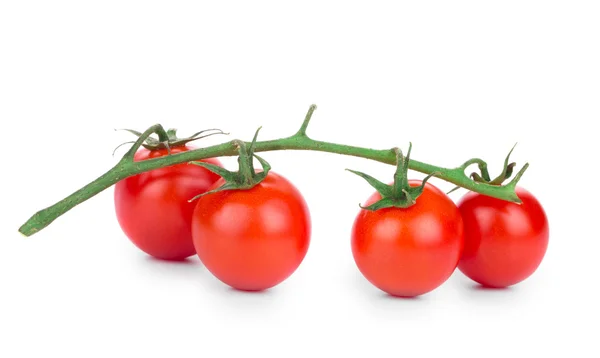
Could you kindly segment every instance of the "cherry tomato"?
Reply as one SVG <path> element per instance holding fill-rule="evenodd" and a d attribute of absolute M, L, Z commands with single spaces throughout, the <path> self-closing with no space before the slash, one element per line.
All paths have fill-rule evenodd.
<path fill-rule="evenodd" d="M 431 184 L 427 183 L 422 194 L 413 206 L 406 208 L 386 208 L 375 211 L 361 210 L 355 220 L 352 230 L 352 253 L 357 266 L 365 278 L 378 288 L 394 296 L 409 297 L 421 295 L 431 291 L 446 281 L 455 270 L 459 260 L 463 242 L 463 228 L 462 219 L 456 206 L 446 194 Z M 381 198 L 380 193 L 374 193 L 363 206 L 370 205 Z M 414 186 L 420 185 L 421 181 L 411 180 L 409 185 Z"/>
<path fill-rule="evenodd" d="M 192 234 L 198 256 L 210 272 L 224 283 L 239 290 L 258 291 L 270 288 L 282 282 L 294 272 L 304 259 L 310 243 L 311 225 L 308 207 L 300 192 L 286 178 L 271 171 L 263 181 L 250 189 L 222 191 L 199 198 L 192 219 Z M 221 179 L 212 188 L 216 188 L 224 184 Z"/>
<path fill-rule="evenodd" d="M 501 288 L 516 284 L 524 280 L 534 273 L 542 261 L 548 246 L 549 232 L 548 220 L 541 204 L 531 193 L 522 188 L 518 187 L 516 193 L 522 201 L 521 205 L 472 192 L 465 195 L 458 204 L 465 226 L 465 246 L 459 266 L 459 270 L 473 280 L 485 286 Z"/>
<path fill-rule="evenodd" d="M 187 201 L 199 194 L 206 192 L 209 187 L 221 177 L 201 167 L 185 163 L 154 170 L 129 177 L 117 183 L 115 187 L 114 198 L 116 214 L 119 224 L 126 235 L 139 249 L 156 258 L 167 260 L 181 260 L 195 254 L 191 232 L 191 219 L 195 204 Z M 167 149 L 153 150 L 141 149 L 134 155 L 134 160 L 139 161 L 168 155 Z M 194 149 L 188 146 L 178 146 L 170 149 L 173 154 Z M 221 165 L 217 159 L 207 159 L 203 161 L 217 165 Z"/>

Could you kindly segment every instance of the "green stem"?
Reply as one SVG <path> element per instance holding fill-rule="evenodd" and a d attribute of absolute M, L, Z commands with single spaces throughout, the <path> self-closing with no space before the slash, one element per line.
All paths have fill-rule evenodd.
<path fill-rule="evenodd" d="M 253 158 L 248 154 L 247 149 L 246 143 L 243 141 L 237 141 L 236 145 L 238 148 L 238 158 L 239 174 L 241 177 L 244 184 L 250 185 L 255 174 L 253 166 Z"/>
<path fill-rule="evenodd" d="M 137 162 L 133 162 L 133 156 L 144 140 L 154 133 L 163 134 L 164 130 L 162 126 L 156 125 L 145 131 L 117 165 L 95 180 L 55 204 L 36 213 L 18 229 L 24 236 L 30 236 L 46 227 L 56 219 L 71 209 L 127 177 L 167 166 L 208 158 L 238 155 L 239 141 L 235 140 L 221 144 L 166 156 Z M 373 160 L 392 165 L 396 165 L 396 157 L 394 151 L 389 149 L 379 150 L 313 140 L 306 135 L 306 130 L 315 107 L 312 105 L 301 128 L 294 136 L 273 140 L 255 142 L 253 151 L 260 152 L 282 150 L 306 150 L 326 152 L 358 157 Z M 426 174 L 437 172 L 436 177 L 472 191 L 500 199 L 515 202 L 521 202 L 515 192 L 516 183 L 527 167 L 527 164 L 508 185 L 501 186 L 473 181 L 464 173 L 465 165 L 454 168 L 442 168 L 415 160 L 410 160 L 408 168 Z M 477 160 L 473 162 L 482 165 L 483 161 Z M 246 146 L 250 146 L 251 142 L 246 142 Z"/>

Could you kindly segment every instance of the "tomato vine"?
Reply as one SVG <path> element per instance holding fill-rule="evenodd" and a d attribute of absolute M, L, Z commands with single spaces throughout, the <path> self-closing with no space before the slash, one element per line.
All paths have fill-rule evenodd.
<path fill-rule="evenodd" d="M 127 177 L 167 166 L 209 158 L 238 155 L 241 140 L 233 140 L 221 144 L 142 161 L 133 161 L 134 153 L 155 133 L 161 141 L 169 137 L 169 133 L 159 124 L 152 126 L 142 133 L 123 157 L 115 166 L 95 180 L 53 205 L 37 212 L 18 229 L 24 236 L 30 236 L 43 229 L 59 217 L 76 206 Z M 435 177 L 477 193 L 511 202 L 521 203 L 515 191 L 517 183 L 529 165 L 525 164 L 508 184 L 502 185 L 497 178 L 491 181 L 486 162 L 478 158 L 473 158 L 454 168 L 444 168 L 411 159 L 407 166 L 411 169 L 426 174 L 435 173 Z M 291 136 L 267 141 L 256 141 L 253 146 L 254 152 L 260 152 L 282 150 L 306 150 L 326 152 L 363 158 L 393 165 L 398 164 L 395 149 L 373 149 L 315 140 L 309 137 L 306 132 L 316 106 L 311 105 L 299 130 Z M 513 163 L 508 164 L 508 157 L 500 177 L 504 182 L 512 173 Z M 480 171 L 469 176 L 464 171 L 473 163 L 477 165 Z M 248 147 L 252 144 L 248 142 L 244 142 Z"/>

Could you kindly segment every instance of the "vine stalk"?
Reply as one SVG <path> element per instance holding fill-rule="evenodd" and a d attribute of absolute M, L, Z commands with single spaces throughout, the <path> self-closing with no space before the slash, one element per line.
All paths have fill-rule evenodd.
<path fill-rule="evenodd" d="M 100 177 L 53 205 L 37 212 L 19 228 L 19 232 L 26 236 L 31 236 L 46 227 L 59 217 L 76 206 L 127 177 L 163 167 L 214 157 L 234 156 L 238 154 L 240 140 L 233 140 L 221 144 L 137 162 L 133 160 L 134 154 L 152 134 L 157 134 L 161 142 L 167 133 L 161 125 L 156 124 L 141 134 L 137 140 L 119 162 L 112 168 Z M 397 164 L 394 149 L 379 150 L 314 140 L 305 133 L 316 106 L 312 104 L 301 127 L 294 135 L 283 138 L 265 141 L 257 141 L 254 145 L 254 152 L 260 152 L 282 150 L 306 150 L 326 152 L 363 158 L 393 165 Z M 444 168 L 411 159 L 408 165 L 410 169 L 427 174 L 435 173 L 436 177 L 466 189 L 503 200 L 520 203 L 519 199 L 515 192 L 516 184 L 527 168 L 527 163 L 507 185 L 494 185 L 473 180 L 465 174 L 465 169 L 471 164 L 476 164 L 487 173 L 487 165 L 482 159 L 472 159 L 455 168 Z M 248 146 L 252 143 L 245 142 Z"/>

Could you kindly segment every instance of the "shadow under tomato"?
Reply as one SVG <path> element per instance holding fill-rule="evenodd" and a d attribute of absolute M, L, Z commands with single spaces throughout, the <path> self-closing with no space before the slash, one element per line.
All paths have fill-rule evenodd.
<path fill-rule="evenodd" d="M 409 297 L 395 296 L 381 290 L 370 283 L 364 276 L 357 272 L 353 273 L 353 282 L 357 289 L 361 291 L 364 295 L 368 295 L 368 299 L 376 301 L 397 302 L 427 302 L 426 296 L 427 294 L 416 296 Z"/>
<path fill-rule="evenodd" d="M 396 296 L 383 292 L 382 291 L 380 295 L 382 299 L 390 300 L 407 301 L 423 301 L 424 299 L 423 295 L 415 296 Z"/>
<path fill-rule="evenodd" d="M 497 287 L 487 286 L 476 283 L 473 284 L 468 288 L 474 291 L 479 291 L 498 292 L 510 291 L 514 289 L 511 286 L 507 287 Z"/>
<path fill-rule="evenodd" d="M 237 295 L 259 296 L 271 296 L 273 293 L 274 288 L 263 290 L 258 291 L 256 290 L 242 290 L 227 286 L 226 290 L 227 290 L 228 294 Z"/>
<path fill-rule="evenodd" d="M 278 294 L 277 287 L 261 291 L 244 291 L 233 288 L 221 282 L 213 277 L 205 276 L 202 281 L 202 290 L 203 294 L 212 296 L 219 300 L 220 304 L 227 306 L 232 313 L 238 315 L 254 315 L 261 312 L 268 313 L 278 309 L 284 302 Z"/>
<path fill-rule="evenodd" d="M 163 260 L 148 256 L 144 256 L 141 260 L 144 272 L 154 276 L 162 277 L 166 277 L 170 279 L 191 279 L 196 281 L 204 272 L 204 267 L 201 262 L 197 257 L 192 257 L 177 261 L 169 260 Z"/>
<path fill-rule="evenodd" d="M 200 261 L 196 260 L 191 257 L 186 258 L 177 260 L 166 260 L 160 259 L 150 256 L 145 256 L 146 260 L 151 262 L 155 262 L 156 264 L 175 265 L 201 265 Z"/>
<path fill-rule="evenodd" d="M 243 301 L 249 301 L 258 300 L 267 297 L 273 297 L 279 288 L 279 285 L 269 289 L 257 291 L 258 290 L 243 290 L 234 288 L 217 279 L 213 274 L 206 270 L 208 274 L 203 276 L 201 281 L 199 282 L 203 290 L 210 292 L 210 294 L 218 295 L 226 300 Z"/>

